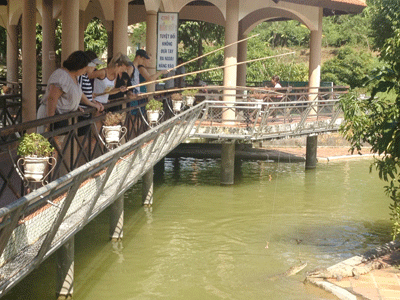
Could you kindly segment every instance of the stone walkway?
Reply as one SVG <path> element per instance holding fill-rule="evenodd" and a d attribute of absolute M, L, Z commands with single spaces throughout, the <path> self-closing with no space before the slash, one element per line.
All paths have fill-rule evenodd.
<path fill-rule="evenodd" d="M 338 280 L 334 278 L 322 279 L 324 278 L 313 278 L 307 277 L 307 281 L 335 295 L 340 299 L 345 300 L 370 299 L 371 300 L 391 300 L 400 299 L 400 271 L 398 266 L 400 262 L 400 242 L 391 242 L 371 251 L 374 255 L 368 257 L 368 252 L 362 256 L 356 256 L 329 268 L 332 273 L 339 272 L 345 268 L 352 268 L 360 265 L 360 261 L 365 261 L 377 263 L 382 269 L 374 269 L 369 272 L 358 277 L 345 277 Z M 379 253 L 382 249 L 387 251 L 382 251 L 385 253 Z"/>

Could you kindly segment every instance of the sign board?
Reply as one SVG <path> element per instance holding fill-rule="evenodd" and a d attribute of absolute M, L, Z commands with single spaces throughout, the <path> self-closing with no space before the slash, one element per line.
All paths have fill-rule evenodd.
<path fill-rule="evenodd" d="M 178 13 L 170 13 L 158 12 L 157 35 L 157 70 L 165 70 L 173 68 L 177 65 L 178 49 Z"/>

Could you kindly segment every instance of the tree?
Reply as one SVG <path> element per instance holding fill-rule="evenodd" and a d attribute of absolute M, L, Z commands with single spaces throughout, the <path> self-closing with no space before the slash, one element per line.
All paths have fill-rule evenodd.
<path fill-rule="evenodd" d="M 206 52 L 211 51 L 220 47 L 224 44 L 224 37 L 225 31 L 223 27 L 218 25 L 201 21 L 181 21 L 179 27 L 179 41 L 182 46 L 179 52 L 184 61 L 186 61 L 202 55 Z M 223 64 L 223 51 L 222 51 L 198 60 L 191 64 L 187 64 L 187 72 L 209 68 Z M 219 80 L 217 73 L 202 73 L 199 77 L 205 80 Z"/>
<path fill-rule="evenodd" d="M 103 53 L 106 49 L 108 44 L 108 36 L 107 31 L 101 21 L 97 18 L 93 18 L 89 23 L 85 31 L 84 38 L 85 50 L 90 50 L 94 51 L 98 55 Z"/>
<path fill-rule="evenodd" d="M 348 85 L 352 88 L 360 87 L 363 85 L 365 76 L 371 73 L 374 68 L 378 67 L 379 63 L 377 58 L 376 58 L 368 51 L 358 51 L 347 45 L 346 47 L 340 48 L 337 52 L 337 56 L 327 61 L 322 65 L 321 72 L 321 81 L 325 81 L 332 82 L 336 85 Z"/>
<path fill-rule="evenodd" d="M 371 97 L 367 100 L 361 100 L 355 91 L 342 99 L 342 106 L 345 116 L 345 122 L 341 129 L 345 136 L 351 143 L 352 151 L 359 150 L 364 143 L 369 143 L 372 147 L 372 152 L 380 155 L 371 166 L 376 168 L 379 173 L 379 177 L 389 183 L 384 189 L 393 202 L 391 206 L 392 233 L 394 240 L 400 232 L 400 108 L 400 64 L 398 60 L 400 52 L 400 3 L 396 0 L 375 0 L 373 8 L 373 21 L 375 48 L 381 51 L 381 59 L 388 65 L 376 70 L 368 79 L 367 85 L 371 91 Z"/>

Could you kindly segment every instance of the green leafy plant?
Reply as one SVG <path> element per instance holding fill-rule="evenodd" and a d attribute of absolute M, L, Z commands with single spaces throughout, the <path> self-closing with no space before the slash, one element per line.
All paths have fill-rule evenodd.
<path fill-rule="evenodd" d="M 154 99 L 155 98 L 150 98 L 150 99 L 146 105 L 146 110 L 157 111 L 159 111 L 163 109 L 163 103 Z"/>
<path fill-rule="evenodd" d="M 34 133 L 29 134 L 25 133 L 21 139 L 17 150 L 17 154 L 21 156 L 31 156 L 46 157 L 51 156 L 54 149 L 51 145 L 49 141 L 40 134 Z"/>
<path fill-rule="evenodd" d="M 183 97 L 181 93 L 173 93 L 171 96 L 171 100 L 180 101 L 182 101 Z"/>
<path fill-rule="evenodd" d="M 183 91 L 182 94 L 184 96 L 194 96 L 200 91 L 197 89 L 187 89 Z"/>
<path fill-rule="evenodd" d="M 104 125 L 107 126 L 115 126 L 120 125 L 124 123 L 126 117 L 126 113 L 118 113 L 108 112 L 103 122 Z"/>

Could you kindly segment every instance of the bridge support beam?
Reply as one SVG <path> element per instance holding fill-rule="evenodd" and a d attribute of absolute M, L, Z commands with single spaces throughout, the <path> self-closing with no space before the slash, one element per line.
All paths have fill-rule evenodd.
<path fill-rule="evenodd" d="M 74 280 L 74 237 L 73 237 L 61 246 L 57 252 L 57 270 L 56 295 L 58 300 L 72 299 Z"/>
<path fill-rule="evenodd" d="M 114 241 L 122 240 L 123 236 L 124 212 L 124 195 L 122 195 L 111 205 L 110 220 L 110 227 L 109 231 L 110 239 Z"/>
<path fill-rule="evenodd" d="M 236 143 L 233 142 L 229 143 L 224 143 L 222 144 L 221 153 L 221 184 L 224 185 L 230 185 L 234 184 L 234 180 L 235 168 L 234 169 L 235 161 L 235 144 Z"/>
<path fill-rule="evenodd" d="M 309 135 L 311 136 L 307 136 L 306 147 L 306 163 L 305 168 L 308 169 L 312 169 L 316 168 L 317 158 L 317 147 L 318 135 Z"/>
<path fill-rule="evenodd" d="M 143 205 L 147 206 L 151 206 L 153 203 L 153 174 L 154 172 L 152 167 L 148 172 L 143 175 L 142 180 L 142 197 Z"/>

